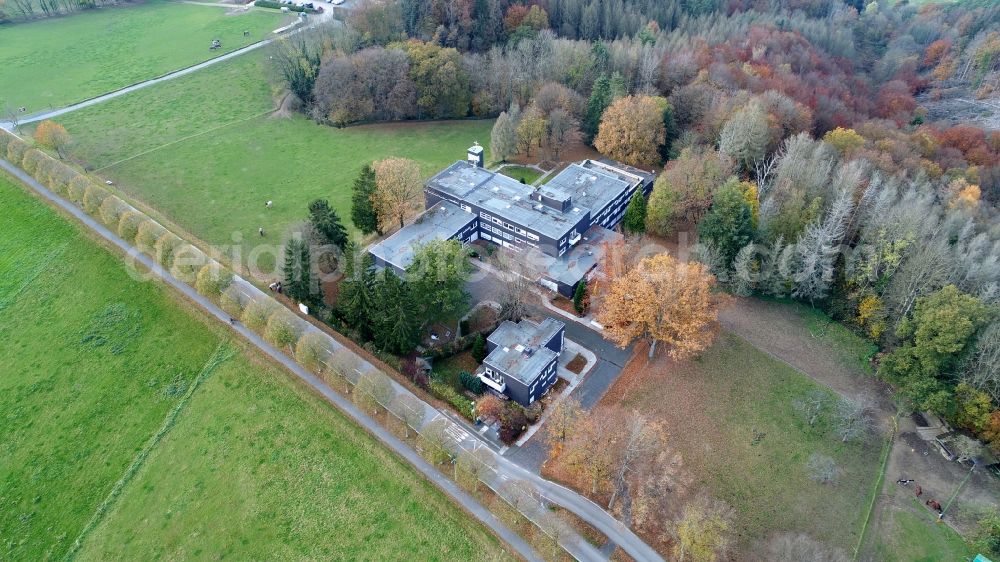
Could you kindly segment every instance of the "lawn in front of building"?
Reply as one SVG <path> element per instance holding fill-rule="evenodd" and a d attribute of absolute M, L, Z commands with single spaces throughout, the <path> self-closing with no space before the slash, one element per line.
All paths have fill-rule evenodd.
<path fill-rule="evenodd" d="M 272 100 L 265 53 L 247 55 L 169 82 L 69 114 L 61 121 L 74 139 L 73 155 L 96 170 L 97 175 L 111 179 L 128 195 L 152 208 L 162 217 L 210 245 L 236 245 L 245 259 L 258 244 L 270 245 L 258 260 L 264 270 L 274 265 L 283 235 L 304 220 L 310 200 L 326 197 L 350 230 L 350 202 L 352 185 L 364 165 L 389 156 L 412 158 L 427 178 L 456 160 L 464 159 L 468 146 L 488 139 L 493 121 L 481 120 L 379 124 L 338 129 L 316 123 L 298 114 L 268 115 L 276 103 Z M 262 227 L 267 235 L 261 241 L 257 230 Z M 264 209 L 265 201 L 274 201 L 272 208 Z"/>

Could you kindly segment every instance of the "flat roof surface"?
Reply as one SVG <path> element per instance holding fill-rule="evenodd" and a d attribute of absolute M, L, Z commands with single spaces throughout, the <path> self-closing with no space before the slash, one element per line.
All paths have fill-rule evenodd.
<path fill-rule="evenodd" d="M 547 263 L 542 264 L 544 268 L 543 273 L 546 277 L 567 285 L 573 285 L 601 261 L 603 257 L 605 243 L 612 243 L 623 238 L 623 234 L 598 226 L 594 226 L 583 235 L 584 239 L 561 257 L 548 256 Z"/>
<path fill-rule="evenodd" d="M 466 161 L 458 161 L 428 180 L 428 186 L 481 208 L 486 212 L 528 228 L 555 240 L 561 239 L 575 226 L 586 213 L 602 208 L 626 190 L 639 183 L 643 178 L 621 170 L 616 171 L 608 165 L 588 160 L 580 164 L 571 164 L 546 184 L 535 188 L 498 173 L 477 167 Z M 531 200 L 531 195 L 537 192 L 549 198 L 560 201 L 572 200 L 570 207 L 564 212 Z"/>
<path fill-rule="evenodd" d="M 571 194 L 574 206 L 587 208 L 593 211 L 601 209 L 627 189 L 638 183 L 638 177 L 635 183 L 629 183 L 610 173 L 603 167 L 594 166 L 591 161 L 584 161 L 584 164 L 574 163 L 566 167 L 546 184 L 540 187 L 543 194 L 549 189 L 558 194 Z"/>
<path fill-rule="evenodd" d="M 447 201 L 441 201 L 419 215 L 415 221 L 405 226 L 380 242 L 371 246 L 369 250 L 372 254 L 384 261 L 404 270 L 412 263 L 414 251 L 417 247 L 436 240 L 446 240 L 452 238 L 476 219 L 474 215 Z"/>
<path fill-rule="evenodd" d="M 564 327 L 563 323 L 551 318 L 545 318 L 541 323 L 536 324 L 528 320 L 523 320 L 516 324 L 510 321 L 504 321 L 487 339 L 497 346 L 483 361 L 527 385 L 533 382 L 543 368 L 559 355 L 544 345 Z"/>

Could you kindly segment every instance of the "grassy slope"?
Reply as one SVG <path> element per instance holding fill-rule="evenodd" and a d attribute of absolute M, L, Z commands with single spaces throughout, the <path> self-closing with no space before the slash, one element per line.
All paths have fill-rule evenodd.
<path fill-rule="evenodd" d="M 0 244 L 0 304 L 0 331 L 7 340 L 0 350 L 0 535 L 0 560 L 32 560 L 60 557 L 172 406 L 221 337 L 182 309 L 158 284 L 133 282 L 116 256 L 108 254 L 43 205 L 0 177 L 0 197 L 5 203 Z M 414 553 L 421 559 L 484 559 L 501 550 L 497 542 L 418 475 L 329 407 L 291 382 L 285 373 L 257 362 L 249 352 L 220 367 L 196 393 L 169 434 L 160 442 L 102 524 L 84 541 L 84 555 L 101 559 L 134 559 L 235 556 L 239 558 L 274 559 L 293 557 L 399 559 Z M 113 324 L 109 344 L 91 350 L 79 344 L 95 313 L 113 302 L 139 312 L 137 337 L 123 338 L 131 323 Z M 124 342 L 123 353 L 113 356 L 111 346 Z"/>
<path fill-rule="evenodd" d="M 465 150 L 474 140 L 488 141 L 492 121 L 472 121 L 375 125 L 337 129 L 320 125 L 298 116 L 286 120 L 266 117 L 245 120 L 273 108 L 261 56 L 251 55 L 66 116 L 64 124 L 76 140 L 75 154 L 98 169 L 162 145 L 166 146 L 100 171 L 134 196 L 152 206 L 201 239 L 214 244 L 230 244 L 233 232 L 242 232 L 244 255 L 248 255 L 260 226 L 272 235 L 266 241 L 278 243 L 280 234 L 304 218 L 308 202 L 318 197 L 327 198 L 349 226 L 351 185 L 364 164 L 393 155 L 418 160 L 426 177 L 465 155 Z M 263 203 L 271 199 L 275 203 L 273 208 L 265 211 Z M 269 265 L 274 259 L 268 254 L 262 262 Z M 207 130 L 211 131 L 193 138 L 189 136 Z"/>
<path fill-rule="evenodd" d="M 270 367 L 252 364 L 242 357 L 220 368 L 190 403 L 183 419 L 161 444 L 103 526 L 98 528 L 81 554 L 81 560 L 164 559 L 297 559 L 390 560 L 405 557 L 417 560 L 477 560 L 501 551 L 498 544 L 456 509 L 439 491 L 418 481 L 420 477 L 312 395 L 286 382 L 286 375 Z"/>
<path fill-rule="evenodd" d="M 798 531 L 850 552 L 857 538 L 867 492 L 875 475 L 879 445 L 842 444 L 822 421 L 811 429 L 796 413 L 791 402 L 820 386 L 783 364 L 768 357 L 741 339 L 724 331 L 714 345 L 697 360 L 678 363 L 670 362 L 644 378 L 640 386 L 629 390 L 622 406 L 646 412 L 666 421 L 672 446 L 681 452 L 691 473 L 716 496 L 736 508 L 738 540 L 744 548 L 776 531 Z M 837 484 L 830 486 L 810 481 L 805 465 L 813 451 L 834 457 L 840 470 Z M 759 443 L 752 444 L 754 429 L 764 434 Z"/>
<path fill-rule="evenodd" d="M 14 107 L 26 106 L 29 112 L 66 105 L 211 58 L 266 37 L 286 19 L 272 12 L 257 10 L 237 15 L 228 15 L 224 8 L 156 1 L 128 7 L 103 9 L 16 25 L 0 26 L 0 85 L 0 99 Z M 224 49 L 210 52 L 209 47 L 214 38 L 221 39 Z M 251 31 L 250 37 L 243 37 L 243 30 Z"/>
<path fill-rule="evenodd" d="M 156 285 L 132 282 L 116 257 L 107 254 L 41 204 L 25 196 L 0 175 L 0 197 L 5 203 L 0 219 L 4 234 L 0 241 L 0 301 L 8 305 L 0 311 L 0 332 L 5 340 L 0 350 L 0 500 L 0 558 L 32 560 L 60 556 L 148 437 L 155 430 L 179 396 L 169 390 L 172 382 L 187 383 L 211 354 L 217 338 L 163 298 Z M 113 335 L 111 343 L 95 348 L 80 343 L 95 316 L 117 302 L 140 317 L 108 325 Z M 115 343 L 127 344 L 119 355 L 111 353 Z M 140 330 L 134 339 L 119 335 L 134 329 Z"/>

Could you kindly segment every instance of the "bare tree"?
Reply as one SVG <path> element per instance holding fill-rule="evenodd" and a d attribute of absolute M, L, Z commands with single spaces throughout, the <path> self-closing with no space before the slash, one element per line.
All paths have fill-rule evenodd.
<path fill-rule="evenodd" d="M 403 423 L 405 427 L 405 436 L 409 438 L 409 432 L 410 428 L 419 428 L 425 417 L 425 411 L 423 402 L 413 395 L 407 392 L 403 392 L 396 395 L 388 407 Z"/>
<path fill-rule="evenodd" d="M 501 249 L 492 256 L 492 266 L 498 270 L 496 291 L 495 298 L 500 305 L 499 320 L 508 320 L 516 322 L 527 315 L 529 304 L 537 300 L 534 281 L 537 277 L 537 272 L 533 266 L 533 253 L 529 251 L 518 254 L 508 249 Z"/>
<path fill-rule="evenodd" d="M 755 162 L 764 157 L 770 137 L 766 114 L 759 102 L 753 101 L 739 111 L 726 123 L 721 132 L 719 143 L 719 152 L 731 158 L 746 170 L 753 169 Z"/>
<path fill-rule="evenodd" d="M 571 434 L 578 420 L 582 414 L 582 409 L 578 400 L 568 397 L 559 402 L 553 407 L 545 424 L 545 428 L 550 446 L 557 455 L 558 450 Z"/>
<path fill-rule="evenodd" d="M 994 321 L 981 332 L 963 371 L 965 380 L 974 387 L 990 395 L 994 402 L 1000 402 L 1000 322 Z"/>
<path fill-rule="evenodd" d="M 662 448 L 666 440 L 665 433 L 662 426 L 659 422 L 649 421 L 637 411 L 633 411 L 625 420 L 620 432 L 621 449 L 617 456 L 613 473 L 614 489 L 608 504 L 608 510 L 612 509 L 616 501 L 626 490 L 626 481 L 636 464 L 647 460 L 651 453 Z"/>
<path fill-rule="evenodd" d="M 956 456 L 959 461 L 973 460 L 983 454 L 984 448 L 982 443 L 965 435 L 958 435 L 952 443 Z"/>
<path fill-rule="evenodd" d="M 806 463 L 806 468 L 809 473 L 810 478 L 822 484 L 829 484 L 834 482 L 837 476 L 838 470 L 835 460 L 831 457 L 818 453 L 812 453 Z"/>
<path fill-rule="evenodd" d="M 849 190 L 842 190 L 823 220 L 818 220 L 807 226 L 806 231 L 795 246 L 795 267 L 792 277 L 795 284 L 792 296 L 808 299 L 812 301 L 825 298 L 833 279 L 835 263 L 841 241 L 846 232 L 847 222 L 854 206 L 853 195 Z"/>
<path fill-rule="evenodd" d="M 804 397 L 796 399 L 793 403 L 795 410 L 801 414 L 811 428 L 818 422 L 822 415 L 827 409 L 831 400 L 830 394 L 820 389 L 816 389 L 811 391 Z"/>
<path fill-rule="evenodd" d="M 396 391 L 388 377 L 383 373 L 379 371 L 369 371 L 360 378 L 356 386 L 354 394 L 354 400 L 360 407 L 371 410 L 377 414 L 379 407 L 386 407 L 391 404 L 396 394 Z"/>
<path fill-rule="evenodd" d="M 489 478 L 491 473 L 495 470 L 496 464 L 496 458 L 488 448 L 483 447 L 473 450 L 464 449 L 459 452 L 456 460 L 457 468 L 474 477 L 478 480 Z"/>
<path fill-rule="evenodd" d="M 865 439 L 874 429 L 874 421 L 871 414 L 872 405 L 869 399 L 852 400 L 848 398 L 842 398 L 837 404 L 834 411 L 834 428 L 837 435 L 841 438 L 842 442 L 847 442 L 859 439 Z"/>

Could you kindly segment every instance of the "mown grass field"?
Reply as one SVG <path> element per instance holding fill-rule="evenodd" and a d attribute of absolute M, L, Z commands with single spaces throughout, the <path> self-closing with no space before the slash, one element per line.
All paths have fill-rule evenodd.
<path fill-rule="evenodd" d="M 184 396 L 226 336 L 221 328 L 204 323 L 158 284 L 133 280 L 120 258 L 99 247 L 77 228 L 0 176 L 3 236 L 0 242 L 0 365 L 0 560 L 61 559 L 93 518 L 96 523 L 82 538 L 83 559 L 225 558 L 254 559 L 481 559 L 504 555 L 500 544 L 430 484 L 331 408 L 249 350 L 238 353 L 212 370 L 205 369 L 205 382 Z M 102 518 L 94 515 L 120 479 L 124 482 Z M 132 479 L 122 480 L 135 459 L 141 459 Z M 165 423 L 177 405 L 183 406 L 172 425 Z M 150 441 L 164 427 L 168 427 L 161 440 Z"/>
<path fill-rule="evenodd" d="M 935 517 L 907 490 L 906 497 L 901 503 L 909 505 L 910 509 L 888 507 L 889 513 L 886 521 L 879 530 L 878 534 L 869 541 L 873 546 L 872 556 L 885 562 L 933 562 L 949 560 L 969 560 L 974 554 L 971 548 L 951 527 L 935 521 Z M 903 495 L 898 489 L 896 493 Z"/>
<path fill-rule="evenodd" d="M 60 107 L 206 60 L 268 37 L 273 29 L 281 26 L 290 17 L 263 10 L 252 10 L 246 13 L 229 14 L 226 8 L 155 0 L 131 6 L 93 10 L 31 22 L 0 26 L 0 101 L 14 108 L 26 107 L 29 113 L 52 107 Z M 212 39 L 221 39 L 223 49 L 209 51 Z M 243 31 L 250 31 L 249 37 L 243 37 Z"/>
<path fill-rule="evenodd" d="M 736 511 L 734 536 L 739 552 L 745 553 L 774 532 L 800 532 L 850 553 L 858 538 L 869 492 L 877 474 L 880 441 L 873 438 L 868 444 L 843 443 L 832 432 L 828 416 L 812 427 L 794 410 L 793 401 L 817 390 L 833 393 L 727 331 L 722 333 L 712 347 L 695 360 L 680 362 L 669 361 L 662 354 L 647 366 L 644 351 L 637 356 L 599 404 L 634 409 L 665 422 L 671 446 L 683 455 L 685 466 L 695 478 L 695 486 L 730 504 Z M 838 472 L 835 484 L 821 484 L 811 479 L 805 464 L 814 452 L 834 458 Z"/>
<path fill-rule="evenodd" d="M 304 220 L 308 203 L 315 198 L 327 198 L 349 228 L 351 186 L 364 164 L 393 155 L 417 160 L 425 177 L 462 158 L 474 140 L 486 144 L 493 121 L 466 121 L 372 125 L 337 129 L 315 123 L 301 116 L 282 117 L 260 116 L 274 108 L 268 84 L 266 61 L 263 54 L 245 56 L 146 90 L 68 115 L 62 122 L 76 140 L 75 155 L 115 182 L 130 195 L 151 206 L 195 236 L 211 244 L 233 244 L 234 233 L 239 233 L 244 257 L 260 242 L 257 231 L 262 226 L 268 234 L 263 243 L 279 244 L 285 231 Z M 264 254 L 260 263 L 266 268 L 274 263 L 273 254 Z M 267 200 L 275 201 L 272 209 L 263 208 Z"/>

